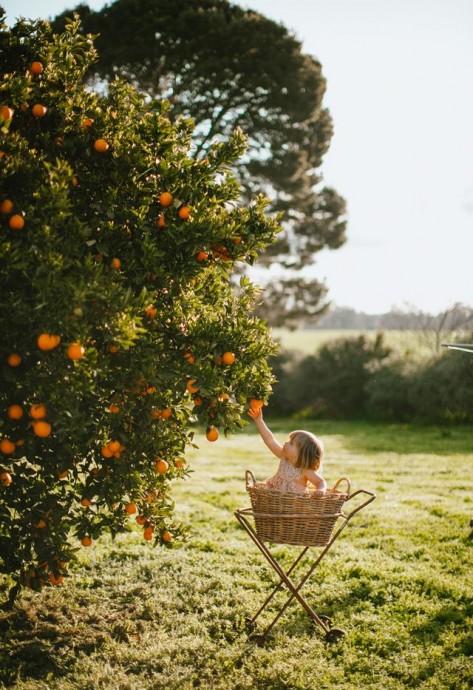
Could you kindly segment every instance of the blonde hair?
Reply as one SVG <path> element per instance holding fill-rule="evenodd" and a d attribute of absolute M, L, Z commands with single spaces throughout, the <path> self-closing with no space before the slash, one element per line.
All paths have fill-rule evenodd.
<path fill-rule="evenodd" d="M 296 443 L 298 450 L 298 456 L 295 466 L 302 469 L 311 469 L 318 470 L 322 464 L 324 452 L 323 442 L 310 432 L 299 430 L 295 430 L 290 435 L 290 439 Z"/>

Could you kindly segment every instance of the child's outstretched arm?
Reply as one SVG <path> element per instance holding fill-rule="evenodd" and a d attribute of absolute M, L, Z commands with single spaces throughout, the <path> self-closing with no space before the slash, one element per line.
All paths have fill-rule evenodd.
<path fill-rule="evenodd" d="M 262 439 L 271 452 L 277 457 L 281 459 L 283 455 L 283 446 L 277 441 L 272 433 L 263 420 L 262 411 L 261 409 L 256 410 L 251 408 L 248 411 L 248 415 L 252 418 L 260 434 Z"/>

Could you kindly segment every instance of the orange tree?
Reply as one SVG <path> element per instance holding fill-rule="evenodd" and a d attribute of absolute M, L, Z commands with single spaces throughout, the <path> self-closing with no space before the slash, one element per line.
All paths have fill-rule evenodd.
<path fill-rule="evenodd" d="M 54 35 L 48 23 L 20 21 L 10 30 L 2 23 L 0 33 L 3 73 L 0 96 L 0 282 L 1 374 L 0 387 L 0 570 L 14 580 L 10 600 L 24 584 L 37 589 L 47 582 L 60 584 L 76 548 L 90 545 L 102 532 L 119 533 L 136 519 L 146 540 L 171 546 L 180 540 L 186 529 L 174 520 L 169 482 L 188 473 L 184 453 L 193 440 L 192 421 L 206 425 L 209 442 L 239 427 L 244 406 L 252 398 L 267 398 L 273 380 L 265 358 L 275 350 L 263 323 L 252 315 L 256 288 L 246 279 L 232 281 L 236 262 L 252 262 L 278 231 L 277 220 L 266 217 L 262 197 L 245 207 L 239 206 L 239 187 L 228 170 L 245 149 L 244 135 L 238 131 L 211 149 L 204 161 L 190 157 L 193 123 L 183 118 L 173 123 L 166 115 L 166 104 L 143 99 L 134 89 L 117 80 L 101 94 L 84 89 L 83 76 L 96 56 L 92 41 L 80 34 L 78 22 L 70 21 L 63 34 Z"/>

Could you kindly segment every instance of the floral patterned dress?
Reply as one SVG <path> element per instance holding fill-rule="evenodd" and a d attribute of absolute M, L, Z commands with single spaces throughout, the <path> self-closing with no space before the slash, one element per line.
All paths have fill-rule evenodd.
<path fill-rule="evenodd" d="M 300 469 L 295 467 L 287 459 L 283 458 L 280 461 L 278 469 L 275 475 L 267 479 L 262 485 L 268 488 L 274 489 L 286 493 L 300 493 L 305 494 L 309 493 L 306 481 L 303 477 Z"/>

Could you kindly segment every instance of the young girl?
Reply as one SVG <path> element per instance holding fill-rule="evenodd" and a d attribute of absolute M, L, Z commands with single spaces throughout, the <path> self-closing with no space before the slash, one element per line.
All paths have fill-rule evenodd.
<path fill-rule="evenodd" d="M 280 459 L 278 471 L 274 476 L 266 480 L 264 486 L 284 492 L 301 493 L 305 494 L 315 487 L 317 495 L 322 495 L 326 492 L 327 484 L 319 472 L 322 464 L 324 450 L 322 442 L 312 433 L 300 430 L 294 431 L 290 434 L 289 439 L 284 445 L 280 445 L 264 422 L 261 409 L 256 410 L 251 408 L 248 413 L 253 420 L 265 444 L 274 455 Z"/>

